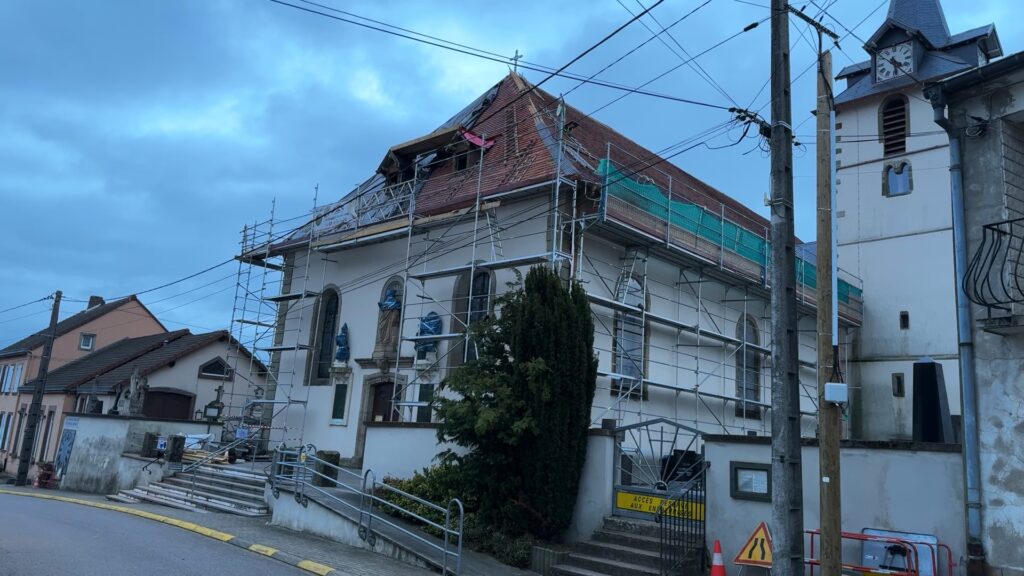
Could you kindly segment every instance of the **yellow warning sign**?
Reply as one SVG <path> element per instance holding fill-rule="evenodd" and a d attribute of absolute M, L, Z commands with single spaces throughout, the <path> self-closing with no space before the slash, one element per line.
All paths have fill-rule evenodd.
<path fill-rule="evenodd" d="M 704 503 L 688 501 L 674 501 L 663 505 L 664 499 L 658 496 L 620 491 L 616 491 L 615 506 L 620 509 L 656 515 L 659 511 L 668 516 L 704 521 Z"/>
<path fill-rule="evenodd" d="M 734 560 L 734 564 L 755 566 L 762 567 L 772 567 L 772 544 L 771 537 L 765 522 L 761 522 L 755 530 Z"/>

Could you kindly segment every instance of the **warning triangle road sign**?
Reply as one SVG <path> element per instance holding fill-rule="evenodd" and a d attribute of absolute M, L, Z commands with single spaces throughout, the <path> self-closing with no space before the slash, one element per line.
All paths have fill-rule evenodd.
<path fill-rule="evenodd" d="M 765 522 L 761 522 L 755 530 L 734 560 L 734 564 L 764 567 L 772 567 L 772 542 L 771 537 Z"/>

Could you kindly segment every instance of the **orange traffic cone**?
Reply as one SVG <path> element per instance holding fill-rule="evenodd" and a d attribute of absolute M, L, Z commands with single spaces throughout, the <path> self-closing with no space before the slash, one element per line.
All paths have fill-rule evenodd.
<path fill-rule="evenodd" d="M 715 540 L 713 550 L 712 563 L 710 572 L 710 576 L 726 576 L 726 572 L 723 560 L 721 545 L 719 540 Z"/>

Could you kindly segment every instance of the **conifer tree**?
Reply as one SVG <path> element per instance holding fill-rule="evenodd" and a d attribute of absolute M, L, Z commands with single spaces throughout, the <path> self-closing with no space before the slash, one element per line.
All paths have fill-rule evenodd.
<path fill-rule="evenodd" d="M 550 267 L 531 268 L 522 287 L 513 288 L 500 299 L 500 315 L 474 328 L 479 351 L 478 359 L 454 371 L 446 385 L 459 397 L 439 400 L 438 413 L 443 422 L 437 437 L 470 449 L 466 456 L 446 455 L 451 460 L 457 460 L 468 483 L 463 489 L 475 491 L 480 519 L 511 534 L 531 533 L 542 538 L 556 538 L 570 524 L 586 452 L 591 406 L 595 390 L 597 362 L 593 352 L 594 331 L 590 308 L 583 290 L 577 283 L 569 286 Z"/>

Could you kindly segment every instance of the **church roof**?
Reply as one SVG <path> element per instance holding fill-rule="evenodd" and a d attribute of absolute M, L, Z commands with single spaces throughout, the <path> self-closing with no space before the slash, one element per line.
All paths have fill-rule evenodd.
<path fill-rule="evenodd" d="M 976 43 L 987 58 L 996 58 L 1003 54 L 993 23 L 951 35 L 940 0 L 891 0 L 885 21 L 865 44 L 865 50 L 872 54 L 889 32 L 895 29 L 902 30 L 921 41 L 927 50 L 912 74 L 882 82 L 876 82 L 872 73 L 872 61 L 868 60 L 844 67 L 835 78 L 847 80 L 847 88 L 836 97 L 836 104 L 842 104 L 870 96 L 879 95 L 901 90 L 919 83 L 934 81 L 964 72 L 978 66 L 978 61 L 969 61 L 962 50 L 953 50 L 965 44 Z"/>
<path fill-rule="evenodd" d="M 949 42 L 950 34 L 940 0 L 891 0 L 886 21 L 868 41 L 868 45 L 874 45 L 889 28 L 895 25 L 912 32 L 917 32 L 932 46 L 937 47 L 944 46 Z"/>

